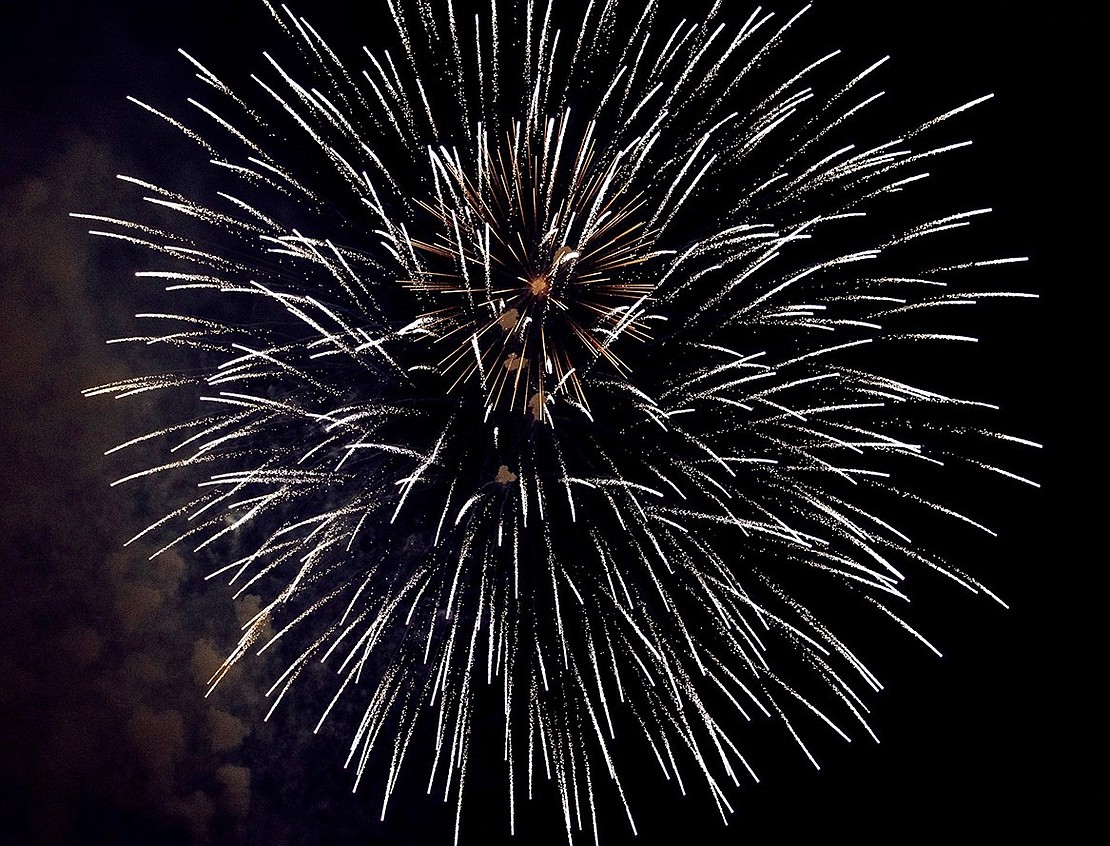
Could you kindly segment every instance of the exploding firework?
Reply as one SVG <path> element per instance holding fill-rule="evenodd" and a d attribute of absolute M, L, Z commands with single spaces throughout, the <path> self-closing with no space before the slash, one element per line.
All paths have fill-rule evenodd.
<path fill-rule="evenodd" d="M 291 62 L 270 56 L 249 91 L 232 87 L 187 53 L 210 97 L 182 120 L 141 103 L 206 151 L 220 189 L 198 199 L 126 176 L 162 209 L 162 221 L 136 222 L 98 217 L 95 233 L 149 249 L 155 264 L 137 275 L 162 282 L 189 305 L 138 317 L 156 328 L 128 340 L 185 349 L 181 371 L 132 378 L 88 391 L 123 396 L 170 390 L 197 399 L 198 413 L 120 446 L 164 443 L 171 457 L 119 482 L 172 471 L 197 488 L 145 531 L 220 560 L 212 575 L 267 598 L 212 683 L 249 652 L 274 650 L 290 657 L 270 691 L 276 706 L 311 664 L 331 668 L 336 683 L 319 721 L 355 702 L 348 761 L 355 783 L 380 766 L 383 815 L 403 769 L 425 762 L 427 783 L 462 810 L 468 770 L 482 728 L 497 721 L 511 828 L 521 800 L 551 782 L 567 832 L 597 831 L 596 802 L 617 801 L 635 830 L 614 738 L 632 731 L 669 780 L 703 783 L 725 817 L 731 786 L 756 778 L 742 741 L 746 721 L 778 722 L 808 756 L 799 723 L 812 718 L 844 736 L 851 722 L 869 733 L 864 696 L 880 682 L 832 625 L 846 602 L 873 610 L 924 641 L 902 617 L 907 569 L 932 568 L 973 592 L 990 591 L 918 545 L 892 522 L 906 506 L 985 530 L 969 515 L 907 488 L 923 467 L 961 462 L 1022 481 L 961 447 L 988 438 L 1029 443 L 959 419 L 984 405 L 915 385 L 888 372 L 891 347 L 974 340 L 934 328 L 949 307 L 1017 293 L 968 289 L 964 276 L 1021 258 L 935 261 L 934 237 L 969 225 L 982 209 L 900 221 L 885 209 L 926 177 L 927 160 L 967 144 L 929 142 L 930 134 L 977 99 L 894 138 L 855 147 L 844 138 L 878 96 L 867 87 L 880 62 L 848 78 L 833 72 L 834 52 L 769 83 L 767 67 L 801 13 L 784 21 L 760 10 L 732 19 L 717 2 L 702 20 L 664 25 L 660 5 L 492 1 L 472 15 L 451 2 L 387 0 L 391 44 L 366 51 L 360 68 L 340 59 L 306 20 L 266 4 L 296 55 Z"/>

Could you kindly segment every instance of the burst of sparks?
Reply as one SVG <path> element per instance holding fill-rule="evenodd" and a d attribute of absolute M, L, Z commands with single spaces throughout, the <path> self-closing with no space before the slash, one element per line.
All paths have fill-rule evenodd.
<path fill-rule="evenodd" d="M 540 778 L 554 783 L 567 833 L 596 829 L 595 800 L 607 781 L 635 827 L 612 746 L 619 725 L 635 725 L 668 779 L 701 778 L 724 817 L 731 809 L 727 786 L 755 776 L 736 739 L 739 724 L 758 715 L 780 721 L 808 756 L 793 713 L 811 714 L 840 734 L 843 717 L 869 731 L 862 692 L 880 682 L 796 592 L 795 585 L 840 583 L 925 641 L 901 616 L 906 566 L 929 566 L 973 592 L 986 588 L 920 549 L 874 509 L 886 495 L 988 531 L 971 517 L 900 487 L 914 465 L 963 461 L 1024 482 L 1022 477 L 948 449 L 939 422 L 926 439 L 912 423 L 980 405 L 876 373 L 885 360 L 866 345 L 975 339 L 919 328 L 920 315 L 1014 292 L 947 291 L 961 273 L 1022 258 L 912 268 L 911 242 L 969 225 L 981 208 L 893 230 L 871 225 L 870 207 L 926 177 L 924 161 L 965 144 L 920 145 L 924 134 L 977 100 L 890 141 L 859 149 L 833 141 L 878 97 L 865 92 L 877 63 L 825 95 L 811 77 L 837 55 L 828 54 L 741 110 L 737 103 L 801 13 L 782 23 L 758 8 L 737 27 L 716 3 L 705 19 L 661 29 L 657 6 L 595 0 L 564 30 L 554 2 L 494 0 L 470 19 L 446 3 L 386 1 L 398 44 L 370 53 L 357 76 L 306 21 L 284 7 L 268 9 L 301 53 L 297 72 L 268 54 L 269 75 L 248 98 L 187 54 L 215 103 L 193 101 L 200 129 L 143 104 L 204 148 L 228 187 L 206 202 L 124 176 L 180 224 L 168 228 L 94 216 L 97 234 L 146 247 L 162 264 L 138 275 L 220 307 L 138 315 L 161 328 L 127 340 L 193 349 L 188 371 L 121 380 L 87 392 L 125 396 L 167 389 L 197 392 L 207 413 L 124 443 L 167 442 L 172 458 L 120 481 L 172 470 L 197 475 L 197 496 L 136 536 L 177 526 L 168 545 L 229 550 L 214 575 L 268 598 L 211 684 L 243 656 L 300 637 L 290 664 L 271 689 L 275 707 L 311 661 L 333 667 L 339 680 L 321 725 L 342 695 L 362 697 L 348 760 L 361 781 L 374 752 L 386 763 L 382 814 L 427 720 L 433 738 L 428 786 L 461 805 L 477 714 L 500 713 L 510 819 Z M 275 137 L 295 145 L 294 165 L 270 148 Z"/>

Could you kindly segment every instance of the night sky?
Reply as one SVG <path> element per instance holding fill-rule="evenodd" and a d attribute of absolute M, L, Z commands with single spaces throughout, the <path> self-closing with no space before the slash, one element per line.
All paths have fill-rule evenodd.
<path fill-rule="evenodd" d="M 126 101 L 128 93 L 178 115 L 201 88 L 176 48 L 244 74 L 260 66 L 262 49 L 280 39 L 261 4 L 245 0 L 160 2 L 91 0 L 0 4 L 0 673 L 0 844 L 400 844 L 450 841 L 452 812 L 410 789 L 379 824 L 376 784 L 352 797 L 341 730 L 312 737 L 313 710 L 295 704 L 262 724 L 273 667 L 249 661 L 206 700 L 203 684 L 237 639 L 238 624 L 254 612 L 182 555 L 146 558 L 157 547 L 122 544 L 159 514 L 159 486 L 108 487 L 134 465 L 103 451 L 157 424 L 156 408 L 146 403 L 82 398 L 81 389 L 144 371 L 142 350 L 104 344 L 131 331 L 150 294 L 133 276 L 135 256 L 92 239 L 69 211 L 128 216 L 138 201 L 113 176 L 121 172 L 183 186 L 202 178 L 200 157 L 182 158 L 157 120 Z M 970 361 L 979 394 L 1003 406 L 1002 429 L 1046 443 L 1045 451 L 1013 453 L 1013 469 L 1044 482 L 1041 490 L 989 482 L 986 507 L 1001 538 L 968 548 L 969 567 L 1012 606 L 1009 610 L 932 582 L 909 585 L 942 660 L 906 641 L 877 645 L 873 667 L 888 688 L 870 702 L 880 743 L 818 740 L 819 773 L 787 742 L 771 744 L 759 767 L 763 783 L 734 793 L 737 811 L 726 829 L 700 794 L 685 799 L 644 776 L 641 837 L 632 841 L 617 817 L 603 831 L 602 843 L 791 843 L 824 836 L 861 842 L 1002 841 L 1092 842 L 1096 768 L 1093 689 L 1102 679 L 1103 662 L 1095 660 L 1095 595 L 1085 586 L 1102 558 L 1078 551 L 1086 512 L 1065 468 L 1090 465 L 1085 401 L 1072 396 L 1085 299 L 1103 274 L 1081 275 L 1075 199 L 1091 137 L 1073 110 L 1085 94 L 1074 31 L 1087 25 L 1056 4 L 1031 15 L 1006 2 L 928 3 L 820 2 L 792 47 L 801 65 L 827 48 L 844 47 L 859 68 L 890 52 L 881 84 L 905 112 L 921 119 L 991 90 L 998 96 L 960 126 L 976 147 L 937 172 L 954 191 L 953 209 L 989 205 L 998 211 L 982 229 L 989 248 L 1033 257 L 1005 285 L 1042 294 L 1037 303 L 983 306 L 978 317 L 982 341 Z M 361 3 L 321 0 L 295 6 L 328 38 L 358 47 Z M 508 841 L 503 802 L 464 807 L 465 843 Z M 784 13 L 801 4 L 769 3 Z"/>

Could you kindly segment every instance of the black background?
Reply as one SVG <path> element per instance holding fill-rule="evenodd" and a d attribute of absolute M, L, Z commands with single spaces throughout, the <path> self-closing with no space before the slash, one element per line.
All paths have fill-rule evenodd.
<path fill-rule="evenodd" d="M 172 112 L 200 90 L 176 48 L 244 70 L 259 67 L 261 50 L 279 39 L 260 4 L 249 2 L 5 2 L 0 9 L 0 336 L 2 340 L 0 524 L 0 841 L 16 843 L 447 843 L 453 814 L 405 795 L 379 825 L 373 788 L 351 797 L 349 775 L 339 770 L 340 736 L 311 737 L 297 712 L 261 727 L 263 674 L 247 672 L 209 701 L 197 680 L 211 655 L 228 649 L 235 621 L 227 594 L 176 565 L 160 570 L 119 549 L 148 512 L 142 496 L 106 485 L 121 472 L 100 453 L 143 425 L 136 409 L 80 398 L 79 389 L 138 370 L 102 340 L 123 332 L 143 301 L 124 259 L 90 240 L 69 210 L 127 214 L 128 202 L 110 177 L 118 172 L 189 182 L 200 163 L 179 159 L 155 120 L 124 100 L 128 93 Z M 993 206 L 997 212 L 981 231 L 988 247 L 1032 256 L 1005 284 L 1042 295 L 1038 302 L 984 309 L 974 373 L 1003 411 L 1005 429 L 1047 444 L 1042 453 L 1015 453 L 1013 468 L 1044 483 L 1039 492 L 1017 485 L 991 487 L 998 541 L 971 547 L 975 570 L 1012 608 L 926 586 L 928 632 L 945 658 L 900 642 L 877 669 L 888 689 L 871 700 L 880 743 L 819 743 L 819 773 L 787 742 L 759 768 L 764 783 L 734 793 L 737 811 L 724 829 L 702 797 L 683 799 L 644 776 L 642 843 L 799 842 L 816 836 L 870 842 L 1093 840 L 1097 762 L 1094 691 L 1100 682 L 1093 575 L 1101 556 L 1080 550 L 1093 532 L 1076 478 L 1097 476 L 1089 421 L 1098 392 L 1082 344 L 1095 276 L 1085 274 L 1082 197 L 1099 195 L 1089 133 L 1078 104 L 1087 96 L 1081 33 L 1090 24 L 1059 5 L 1029 13 L 1009 3 L 931 3 L 819 2 L 791 42 L 799 63 L 841 46 L 860 68 L 890 52 L 882 87 L 920 119 L 992 90 L 998 96 L 960 126 L 976 147 L 938 171 L 965 207 Z M 359 43 L 356 11 L 331 2 L 302 10 L 328 39 Z M 466 842 L 496 842 L 506 826 L 497 802 L 463 809 Z M 216 731 L 214 707 L 253 730 Z M 612 819 L 601 842 L 626 843 L 620 819 Z M 750 10 L 737 4 L 737 25 Z"/>

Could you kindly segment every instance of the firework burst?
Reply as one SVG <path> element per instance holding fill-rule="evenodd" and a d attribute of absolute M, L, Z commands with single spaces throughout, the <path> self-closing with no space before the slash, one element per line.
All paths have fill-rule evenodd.
<path fill-rule="evenodd" d="M 341 701 L 358 703 L 348 761 L 358 783 L 375 757 L 381 764 L 383 814 L 405 763 L 427 762 L 427 784 L 461 807 L 477 725 L 498 719 L 510 817 L 540 782 L 553 783 L 567 832 L 596 829 L 595 802 L 608 795 L 629 810 L 613 738 L 633 729 L 669 780 L 703 782 L 725 817 L 731 786 L 756 777 L 741 747 L 746 720 L 778 721 L 807 754 L 797 721 L 867 726 L 864 694 L 880 682 L 818 611 L 854 599 L 923 640 L 901 617 L 907 568 L 930 567 L 973 592 L 986 589 L 917 545 L 889 521 L 906 500 L 942 518 L 983 528 L 971 517 L 905 489 L 917 466 L 960 462 L 1021 479 L 951 447 L 959 434 L 1023 441 L 950 421 L 984 404 L 938 393 L 882 373 L 887 345 L 974 340 L 930 328 L 930 314 L 1009 291 L 971 292 L 958 281 L 968 272 L 1020 258 L 938 263 L 918 243 L 969 224 L 983 209 L 876 227 L 884 202 L 927 177 L 925 160 L 966 144 L 929 144 L 927 134 L 977 100 L 888 141 L 856 147 L 843 140 L 854 119 L 879 97 L 867 88 L 880 62 L 824 91 L 834 52 L 769 85 L 764 68 L 801 14 L 784 21 L 759 10 L 734 19 L 717 2 L 702 20 L 663 26 L 658 3 L 593 2 L 569 12 L 553 2 L 494 0 L 471 15 L 452 2 L 386 2 L 393 43 L 364 54 L 364 69 L 341 61 L 309 23 L 285 9 L 266 6 L 298 53 L 292 64 L 269 55 L 251 90 L 234 89 L 188 54 L 211 98 L 181 120 L 141 103 L 205 150 L 222 181 L 211 198 L 197 199 L 130 177 L 170 223 L 98 218 L 95 233 L 148 248 L 155 263 L 138 276 L 163 282 L 191 305 L 139 318 L 160 327 L 126 340 L 186 348 L 189 364 L 179 372 L 137 377 L 88 391 L 125 396 L 168 389 L 198 398 L 203 412 L 124 444 L 165 443 L 171 458 L 119 481 L 172 471 L 197 484 L 195 495 L 144 531 L 221 560 L 212 575 L 267 598 L 212 684 L 248 652 L 295 647 L 271 691 L 275 706 L 312 662 L 332 668 L 337 682 L 321 724 Z"/>

